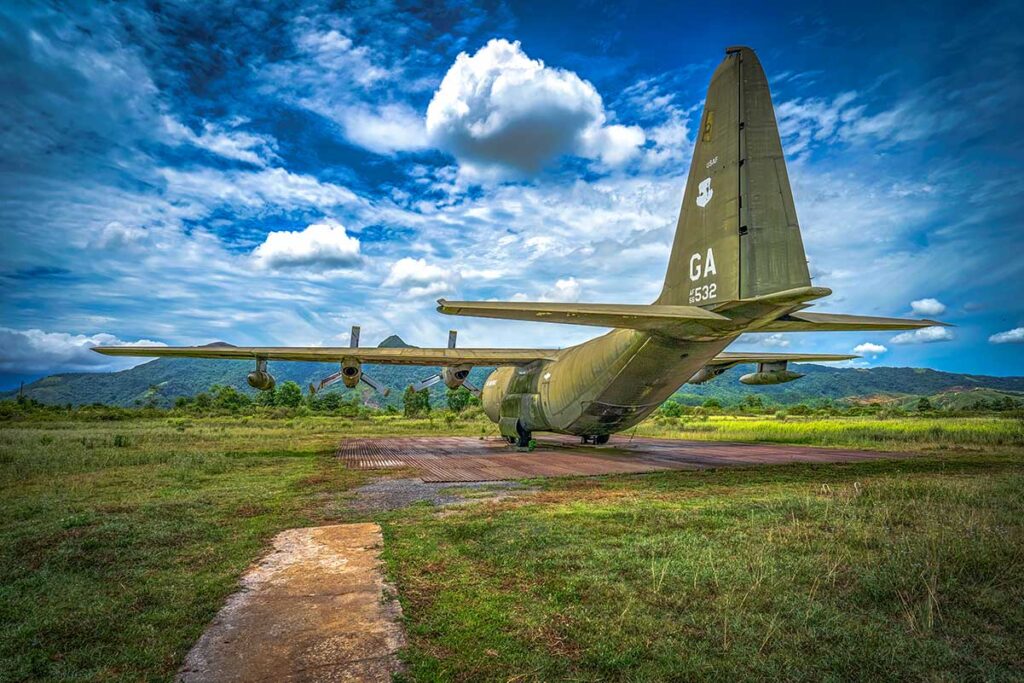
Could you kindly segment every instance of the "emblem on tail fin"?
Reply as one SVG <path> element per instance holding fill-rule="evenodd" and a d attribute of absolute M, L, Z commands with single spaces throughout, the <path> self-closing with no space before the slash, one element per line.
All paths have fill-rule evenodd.
<path fill-rule="evenodd" d="M 711 186 L 711 177 L 709 177 L 699 183 L 698 188 L 698 194 L 696 198 L 696 204 L 702 208 L 708 204 L 712 198 L 713 194 L 713 190 Z"/>

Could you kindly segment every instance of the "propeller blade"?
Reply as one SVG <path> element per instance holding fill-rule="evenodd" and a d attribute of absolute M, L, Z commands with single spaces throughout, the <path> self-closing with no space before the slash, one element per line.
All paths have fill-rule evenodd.
<path fill-rule="evenodd" d="M 450 330 L 448 340 L 448 348 L 452 349 L 456 348 L 457 330 Z"/>
<path fill-rule="evenodd" d="M 341 371 L 339 371 L 322 379 L 317 387 L 317 391 L 321 390 L 335 383 L 343 378 Z"/>
<path fill-rule="evenodd" d="M 310 383 L 308 387 L 309 395 L 312 396 L 316 394 L 317 390 L 315 386 L 311 383 Z"/>
<path fill-rule="evenodd" d="M 473 395 L 479 398 L 481 394 L 481 390 L 467 380 L 463 382 L 463 386 L 467 388 Z"/>
<path fill-rule="evenodd" d="M 361 376 L 361 381 L 365 383 L 386 398 L 390 393 L 390 389 L 384 385 L 363 373 Z"/>
<path fill-rule="evenodd" d="M 352 326 L 351 330 L 350 339 L 350 348 L 358 348 L 359 344 L 360 334 L 360 326 Z"/>
<path fill-rule="evenodd" d="M 440 374 L 435 374 L 423 380 L 412 385 L 412 386 L 415 391 L 419 391 L 432 386 L 443 380 L 443 376 Z"/>

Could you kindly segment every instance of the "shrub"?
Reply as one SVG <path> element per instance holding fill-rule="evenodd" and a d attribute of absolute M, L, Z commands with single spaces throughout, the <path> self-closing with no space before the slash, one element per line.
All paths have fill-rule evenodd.
<path fill-rule="evenodd" d="M 296 408 L 301 404 L 303 399 L 301 389 L 296 382 L 290 380 L 283 383 L 277 391 L 276 401 L 276 405 L 291 408 Z"/>
<path fill-rule="evenodd" d="M 430 411 L 429 390 L 425 389 L 417 391 L 410 385 L 406 389 L 403 395 L 403 414 L 407 417 L 429 416 Z"/>
<path fill-rule="evenodd" d="M 464 386 L 460 386 L 454 390 L 449 388 L 446 392 L 446 399 L 449 410 L 459 413 L 466 409 L 470 404 L 470 402 L 473 397 L 472 393 Z"/>
<path fill-rule="evenodd" d="M 666 417 L 677 418 L 682 415 L 683 409 L 679 403 L 673 400 L 667 400 L 659 409 L 659 414 Z"/>

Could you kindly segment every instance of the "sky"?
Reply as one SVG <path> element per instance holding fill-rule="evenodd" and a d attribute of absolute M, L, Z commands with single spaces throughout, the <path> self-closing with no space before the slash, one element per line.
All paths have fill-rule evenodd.
<path fill-rule="evenodd" d="M 706 86 L 729 44 L 755 48 L 769 78 L 813 282 L 835 291 L 813 310 L 942 319 L 957 326 L 904 333 L 745 334 L 731 349 L 862 354 L 853 366 L 913 366 L 983 374 L 1024 375 L 1024 150 L 1022 146 L 1024 6 L 1017 2 L 903 3 L 473 3 L 190 2 L 4 3 L 0 8 L 0 231 L 0 388 L 54 373 L 122 369 L 143 359 L 110 359 L 88 350 L 99 343 L 347 346 L 350 325 L 361 324 L 364 345 L 395 333 L 416 346 L 442 346 L 454 326 L 462 346 L 563 347 L 593 337 L 595 328 L 453 318 L 436 313 L 436 298 L 650 303 L 660 292 Z"/>

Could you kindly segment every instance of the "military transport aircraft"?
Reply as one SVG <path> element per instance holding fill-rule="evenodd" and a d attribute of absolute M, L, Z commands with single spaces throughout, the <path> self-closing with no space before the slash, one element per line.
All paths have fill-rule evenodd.
<path fill-rule="evenodd" d="M 786 367 L 790 361 L 832 361 L 857 357 L 841 355 L 724 352 L 741 333 L 910 329 L 944 324 L 931 321 L 806 312 L 810 302 L 832 293 L 811 283 L 767 80 L 756 54 L 748 47 L 730 47 L 713 75 L 706 99 L 662 292 L 652 305 L 439 301 L 438 311 L 446 314 L 613 328 L 602 336 L 566 349 L 455 349 L 453 333 L 446 348 L 358 348 L 358 327 L 348 348 L 268 347 L 100 347 L 93 350 L 106 355 L 191 357 L 253 360 L 256 368 L 247 377 L 251 387 L 267 390 L 275 385 L 266 365 L 268 360 L 340 362 L 339 371 L 320 382 L 321 388 L 339 380 L 351 388 L 361 381 L 382 392 L 385 388 L 362 372 L 362 363 L 442 366 L 441 373 L 420 385 L 442 380 L 450 389 L 463 386 L 472 366 L 497 366 L 480 391 L 485 412 L 509 442 L 525 446 L 535 430 L 579 435 L 585 443 L 606 443 L 610 435 L 639 423 L 686 382 L 702 383 L 741 363 L 757 363 L 757 370 L 739 379 L 749 385 L 777 384 L 802 377 Z"/>

